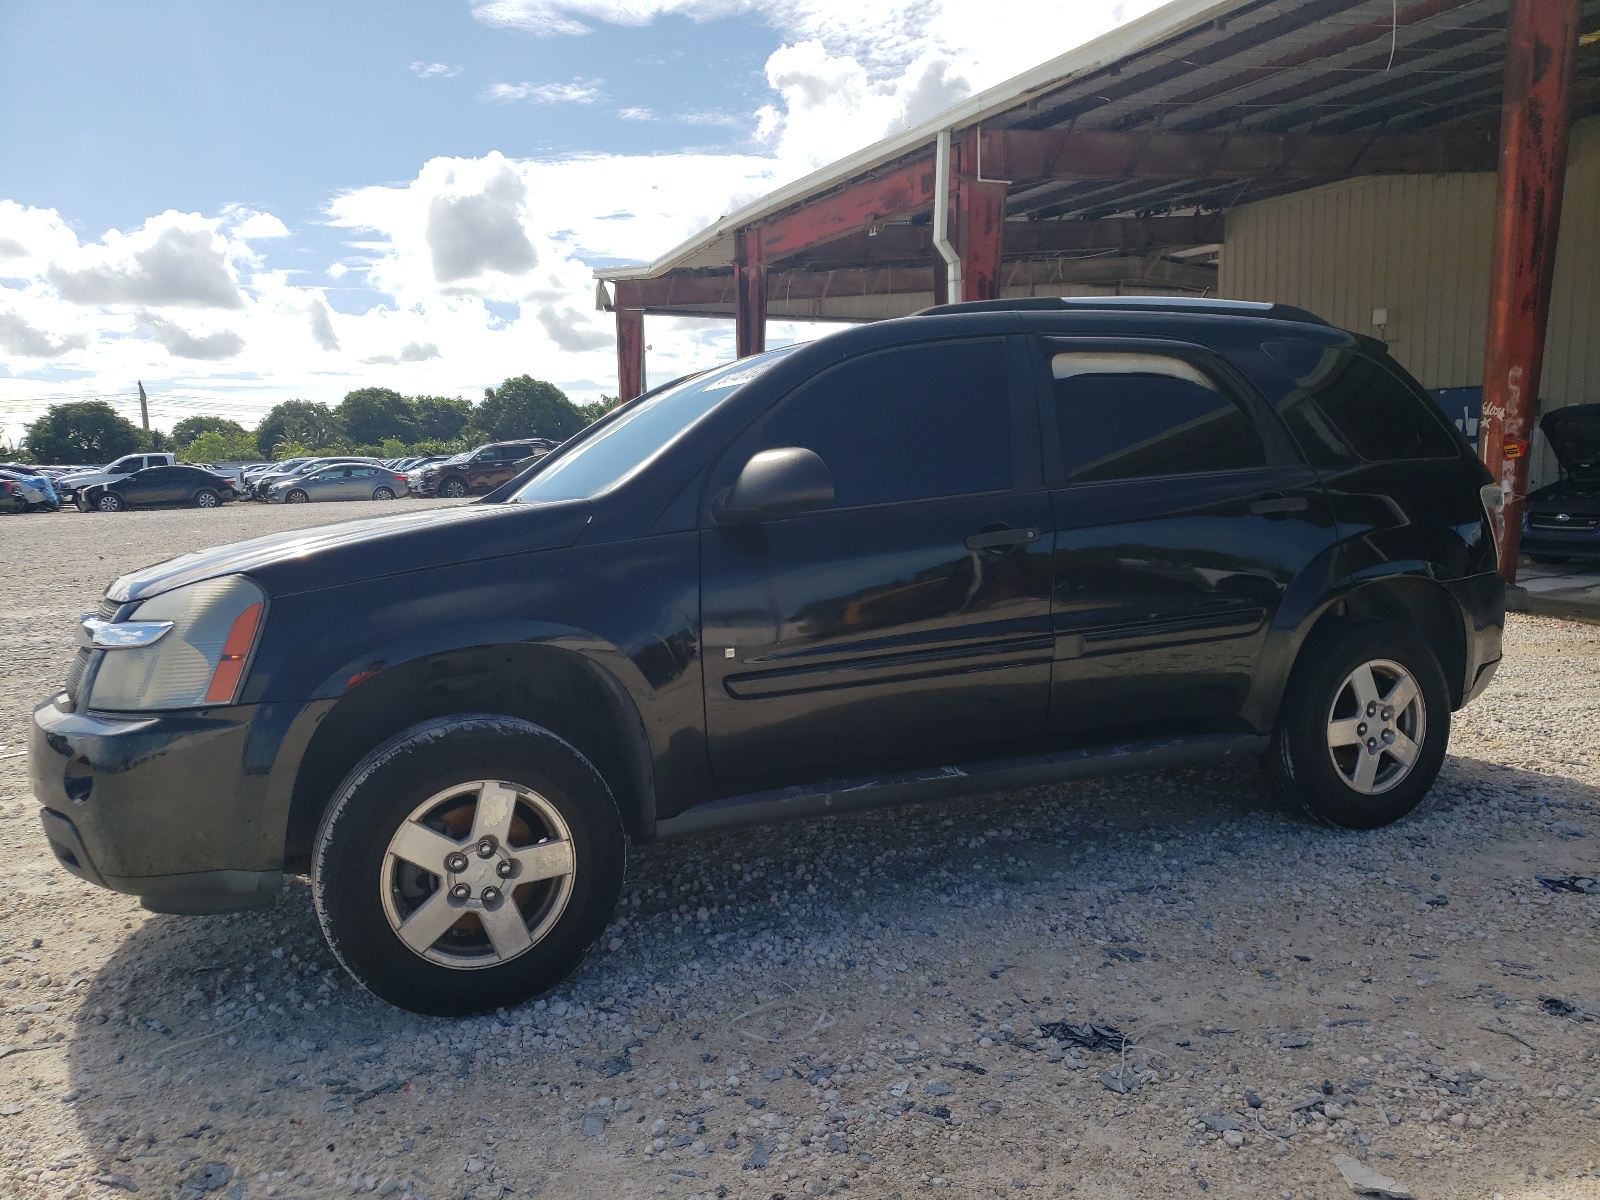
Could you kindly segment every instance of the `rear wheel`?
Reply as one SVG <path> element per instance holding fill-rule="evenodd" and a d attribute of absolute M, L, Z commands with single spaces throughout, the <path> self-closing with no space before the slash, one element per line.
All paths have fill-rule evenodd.
<path fill-rule="evenodd" d="M 1431 788 L 1442 765 L 1450 731 L 1451 705 L 1443 670 L 1431 649 L 1402 627 L 1385 621 L 1363 620 L 1343 622 L 1306 643 L 1291 679 L 1264 764 L 1274 790 L 1318 819 L 1344 828 L 1371 829 L 1396 821 L 1417 807 Z"/>
<path fill-rule="evenodd" d="M 453 477 L 444 481 L 439 488 L 440 495 L 454 499 L 464 497 L 467 493 L 467 486 L 464 480 Z"/>
<path fill-rule="evenodd" d="M 298 489 L 291 489 L 284 498 L 287 503 L 304 503 L 309 501 L 309 496 L 304 490 Z"/>
<path fill-rule="evenodd" d="M 549 989 L 571 972 L 608 923 L 624 878 L 625 838 L 615 802 L 604 780 L 577 750 L 547 730 L 523 721 L 487 714 L 434 718 L 396 736 L 359 763 L 338 792 L 318 832 L 312 862 L 314 904 L 331 949 L 362 986 L 393 1004 L 421 1013 L 455 1015 L 513 1005 Z"/>
<path fill-rule="evenodd" d="M 218 494 L 210 489 L 201 489 L 193 496 L 193 502 L 196 507 L 204 509 L 216 508 L 220 502 Z"/>
<path fill-rule="evenodd" d="M 113 492 L 106 492 L 97 497 L 93 503 L 96 510 L 101 512 L 110 513 L 121 511 L 125 506 L 121 498 Z"/>
<path fill-rule="evenodd" d="M 382 501 L 390 501 L 395 499 L 395 494 L 393 490 L 385 486 L 381 486 L 376 488 L 373 494 L 373 500 Z"/>

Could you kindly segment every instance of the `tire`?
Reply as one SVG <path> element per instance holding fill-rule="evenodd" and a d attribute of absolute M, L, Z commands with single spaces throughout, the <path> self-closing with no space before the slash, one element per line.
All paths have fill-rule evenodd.
<path fill-rule="evenodd" d="M 297 488 L 291 490 L 285 495 L 285 503 L 305 503 L 309 501 L 309 495 L 303 490 Z"/>
<path fill-rule="evenodd" d="M 93 503 L 96 510 L 100 512 L 110 513 L 122 511 L 126 506 L 119 496 L 112 492 L 106 492 L 95 498 Z"/>
<path fill-rule="evenodd" d="M 404 731 L 374 750 L 354 768 L 334 797 L 317 833 L 311 862 L 314 906 L 329 946 L 351 975 L 375 996 L 416 1013 L 451 1017 L 514 1005 L 545 992 L 571 973 L 609 922 L 623 881 L 627 845 L 616 803 L 605 780 L 575 748 L 545 728 L 492 713 L 434 718 Z M 472 830 L 483 825 L 479 812 L 514 795 L 492 851 L 481 854 Z M 499 896 L 484 894 L 509 875 L 536 876 Z M 478 913 L 505 914 L 509 908 L 520 921 L 495 921 L 498 945 Z M 426 871 L 396 850 L 397 845 L 426 860 Z M 536 860 L 527 853 L 535 842 L 548 848 Z M 417 918 L 408 943 L 399 930 Z"/>
<path fill-rule="evenodd" d="M 193 497 L 193 506 L 204 509 L 213 509 L 219 506 L 220 498 L 216 492 L 210 489 L 200 489 Z"/>
<path fill-rule="evenodd" d="M 1450 734 L 1451 701 L 1443 671 L 1433 651 L 1404 628 L 1388 621 L 1362 619 L 1342 622 L 1314 636 L 1303 647 L 1288 686 L 1263 766 L 1275 792 L 1321 822 L 1348 829 L 1373 829 L 1396 821 L 1413 811 L 1426 797 L 1442 766 Z M 1409 744 L 1417 747 L 1407 765 L 1401 748 Z M 1402 705 L 1384 705 L 1401 688 Z M 1365 684 L 1355 675 L 1364 665 L 1369 670 Z"/>
<path fill-rule="evenodd" d="M 372 499 L 376 501 L 391 501 L 396 498 L 393 490 L 387 487 L 377 487 L 373 494 Z"/>
<path fill-rule="evenodd" d="M 83 498 L 79 498 L 75 503 L 76 508 L 83 513 L 92 513 L 96 510 L 92 502 Z"/>
<path fill-rule="evenodd" d="M 439 495 L 446 498 L 457 499 L 465 497 L 468 489 L 465 481 L 457 477 L 453 477 L 443 481 L 438 490 Z"/>

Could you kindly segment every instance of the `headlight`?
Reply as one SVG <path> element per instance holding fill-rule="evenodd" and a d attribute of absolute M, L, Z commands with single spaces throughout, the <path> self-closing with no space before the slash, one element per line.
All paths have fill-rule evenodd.
<path fill-rule="evenodd" d="M 234 575 L 181 587 L 140 604 L 126 623 L 152 631 L 166 624 L 169 628 L 140 644 L 138 638 L 110 649 L 104 630 L 93 636 L 94 644 L 104 648 L 91 685 L 88 707 L 105 710 L 158 710 L 234 703 L 262 620 L 265 598 L 259 587 L 242 576 Z"/>

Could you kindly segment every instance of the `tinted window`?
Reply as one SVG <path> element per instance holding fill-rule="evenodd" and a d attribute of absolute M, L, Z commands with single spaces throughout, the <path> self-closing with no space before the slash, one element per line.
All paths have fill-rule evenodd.
<path fill-rule="evenodd" d="M 1239 469 L 1264 465 L 1266 453 L 1251 416 L 1210 378 L 1182 359 L 1140 354 L 1073 352 L 1052 356 L 1056 417 L 1066 477 L 1072 483 Z"/>
<path fill-rule="evenodd" d="M 1432 402 L 1374 359 L 1349 350 L 1307 342 L 1277 341 L 1263 345 L 1264 351 L 1289 373 L 1322 415 L 1363 459 L 1371 461 L 1458 457 L 1461 449 Z"/>
<path fill-rule="evenodd" d="M 993 340 L 920 345 L 878 352 L 842 364 L 799 388 L 763 423 L 752 451 L 798 445 L 816 451 L 832 472 L 837 508 L 1004 490 L 1011 486 L 1012 436 L 1004 342 Z"/>
<path fill-rule="evenodd" d="M 376 475 L 378 469 L 374 467 L 358 467 L 351 469 L 350 474 L 356 477 L 368 477 Z"/>

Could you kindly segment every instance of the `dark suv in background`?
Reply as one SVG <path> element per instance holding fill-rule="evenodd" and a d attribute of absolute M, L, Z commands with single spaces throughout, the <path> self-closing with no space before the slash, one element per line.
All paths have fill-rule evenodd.
<path fill-rule="evenodd" d="M 1258 756 L 1277 793 L 1328 823 L 1365 829 L 1401 818 L 1423 799 L 1441 766 L 1453 712 L 1487 685 L 1501 656 L 1504 589 L 1495 571 L 1499 489 L 1425 393 L 1377 344 L 1290 309 L 1240 303 L 1099 299 L 950 306 L 753 357 L 668 385 L 613 412 L 534 465 L 506 500 L 301 530 L 181 557 L 118 579 L 79 631 L 80 650 L 63 691 L 35 710 L 29 766 L 48 841 L 66 869 L 164 911 L 209 912 L 271 903 L 285 872 L 310 872 L 316 913 L 339 960 L 376 995 L 420 1011 L 449 1014 L 510 1004 L 548 988 L 571 970 L 611 918 L 627 844 L 729 826 L 1117 772 Z"/>
<path fill-rule="evenodd" d="M 428 464 L 410 474 L 408 482 L 412 494 L 418 496 L 455 498 L 488 493 L 513 478 L 523 460 L 546 455 L 560 444 L 554 441 L 536 438 L 487 444 L 448 460 Z"/>

